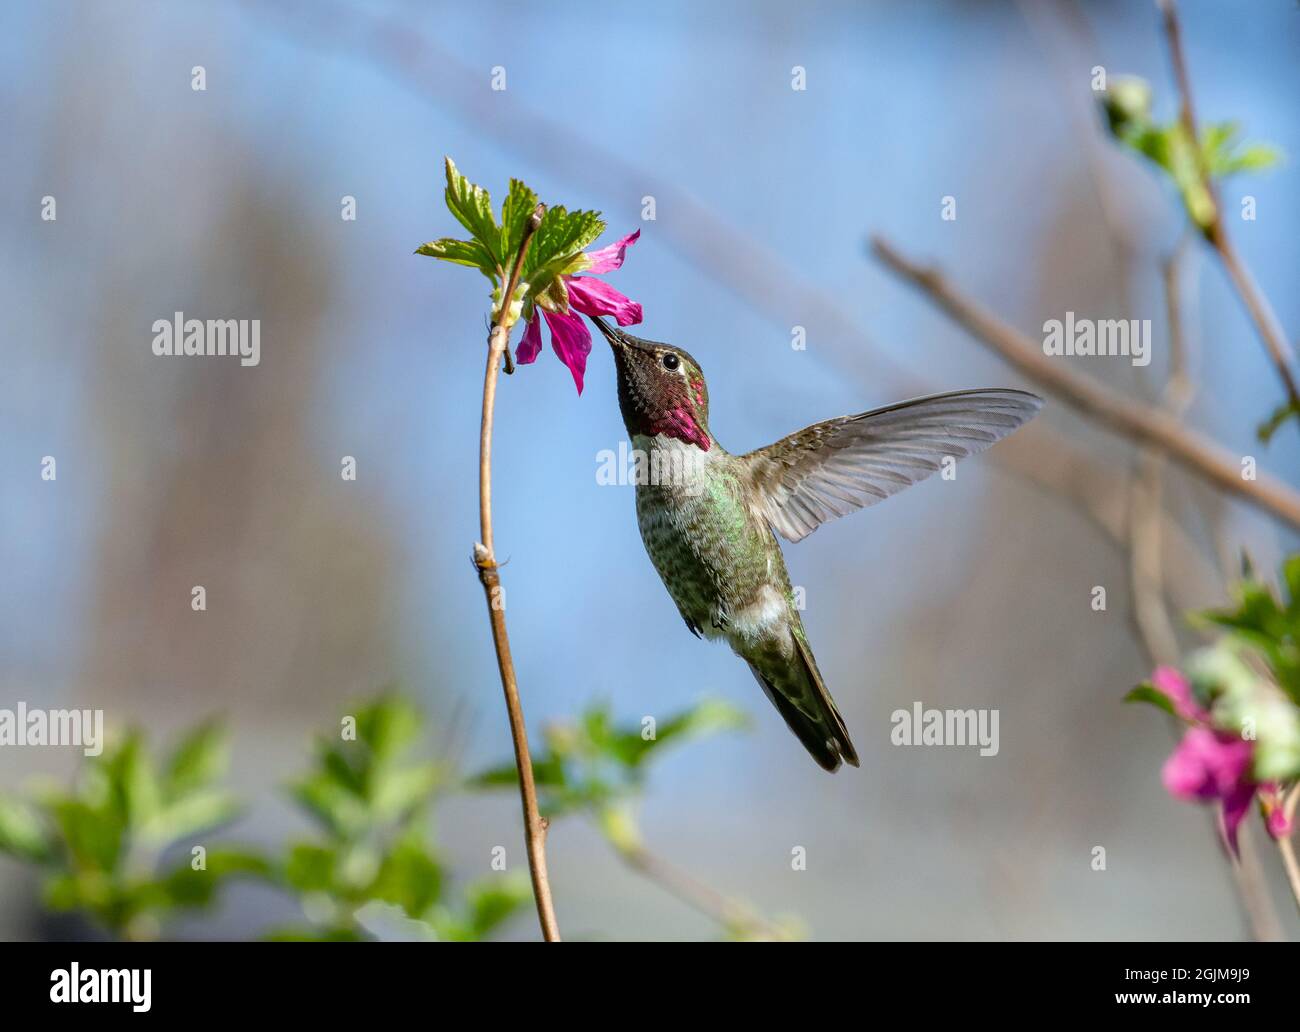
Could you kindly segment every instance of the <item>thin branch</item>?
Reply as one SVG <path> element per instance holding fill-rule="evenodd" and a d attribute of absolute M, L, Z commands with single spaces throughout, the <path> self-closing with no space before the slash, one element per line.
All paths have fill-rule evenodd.
<path fill-rule="evenodd" d="M 1193 97 L 1178 15 L 1174 0 L 1156 0 L 1162 19 L 1180 100 L 1180 121 L 1193 149 L 1200 178 L 1213 203 L 1213 219 L 1208 229 L 1208 238 L 1218 254 L 1269 353 L 1291 404 L 1300 410 L 1300 394 L 1293 371 L 1295 354 L 1275 313 L 1250 271 L 1228 237 L 1222 214 L 1222 205 L 1205 160 L 1197 127 Z"/>
<path fill-rule="evenodd" d="M 501 309 L 490 329 L 483 395 L 479 473 L 481 542 L 474 546 L 474 561 L 485 593 L 496 656 L 509 719 L 526 831 L 525 839 L 532 886 L 544 940 L 560 941 L 549 884 L 545 852 L 547 824 L 540 815 L 526 729 L 505 622 L 498 565 L 495 558 L 491 501 L 491 466 L 496 384 L 509 341 L 509 313 L 528 247 L 546 209 L 540 203 L 527 223 L 513 269 L 501 299 Z"/>
<path fill-rule="evenodd" d="M 728 929 L 736 931 L 747 937 L 774 941 L 791 939 L 790 934 L 778 926 L 762 918 L 746 905 L 725 895 L 706 885 L 652 853 L 639 843 L 615 844 L 616 853 L 632 868 L 702 914 Z"/>
<path fill-rule="evenodd" d="M 1138 474 L 1132 482 L 1130 528 L 1130 576 L 1134 597 L 1134 614 L 1140 633 L 1155 664 L 1175 664 L 1179 655 L 1176 631 L 1166 606 L 1163 579 L 1163 504 L 1165 456 L 1158 448 L 1146 446 L 1138 458 Z M 1186 247 L 1186 238 L 1163 264 L 1162 273 L 1166 303 L 1170 352 L 1169 378 L 1162 393 L 1163 408 L 1180 423 L 1196 392 L 1187 371 L 1187 357 L 1181 312 L 1179 284 Z"/>
<path fill-rule="evenodd" d="M 1297 860 L 1293 842 L 1290 835 L 1285 835 L 1277 840 L 1291 891 L 1298 909 L 1300 909 L 1300 864 Z M 1296 783 L 1288 792 L 1283 801 L 1283 811 L 1288 826 L 1293 826 L 1297 804 L 1300 799 L 1300 783 Z"/>
<path fill-rule="evenodd" d="M 917 287 L 952 318 L 1025 375 L 1110 430 L 1141 444 L 1154 446 L 1189 471 L 1228 493 L 1238 495 L 1296 528 L 1300 528 L 1300 494 L 1278 479 L 1260 473 L 1254 481 L 1243 478 L 1238 460 L 1218 444 L 1186 428 L 1167 413 L 1149 410 L 1088 376 L 1070 371 L 1066 364 L 1044 354 L 1040 346 L 952 287 L 941 274 L 907 259 L 880 237 L 872 238 L 872 251 L 887 267 Z"/>

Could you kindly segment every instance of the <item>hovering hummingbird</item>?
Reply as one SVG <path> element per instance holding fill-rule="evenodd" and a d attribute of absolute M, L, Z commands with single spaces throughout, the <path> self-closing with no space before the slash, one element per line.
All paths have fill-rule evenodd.
<path fill-rule="evenodd" d="M 768 698 L 813 758 L 828 772 L 859 761 L 844 723 L 823 680 L 806 637 L 776 534 L 797 542 L 830 519 L 880 501 L 940 470 L 945 459 L 957 460 L 983 451 L 1034 417 L 1043 399 L 1016 389 L 985 389 L 938 394 L 817 423 L 746 455 L 732 455 L 721 446 L 708 427 L 708 390 L 699 364 L 681 348 L 632 336 L 592 317 L 614 351 L 620 409 L 635 450 L 662 462 L 649 464 L 678 475 L 637 479 L 636 496 L 638 523 L 647 552 L 692 634 L 726 639 L 735 653 L 745 660 Z"/>

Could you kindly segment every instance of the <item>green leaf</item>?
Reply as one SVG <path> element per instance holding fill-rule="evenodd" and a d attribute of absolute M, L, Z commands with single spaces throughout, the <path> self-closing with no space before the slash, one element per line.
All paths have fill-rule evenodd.
<path fill-rule="evenodd" d="M 1247 145 L 1229 160 L 1223 174 L 1231 174 L 1237 172 L 1266 170 L 1279 164 L 1283 158 L 1283 152 L 1272 144 L 1261 143 Z"/>
<path fill-rule="evenodd" d="M 441 780 L 441 769 L 435 762 L 393 770 L 387 770 L 380 774 L 374 787 L 372 805 L 375 815 L 381 819 L 398 819 L 429 801 Z"/>
<path fill-rule="evenodd" d="M 122 821 L 128 826 L 141 824 L 151 819 L 157 812 L 162 802 L 161 787 L 153 761 L 146 748 L 142 737 L 137 731 L 131 731 L 113 753 L 106 753 L 103 768 L 108 778 L 113 801 L 120 808 Z"/>
<path fill-rule="evenodd" d="M 498 269 L 494 260 L 483 245 L 476 241 L 466 241 L 450 238 L 445 238 L 422 245 L 415 253 L 437 258 L 466 266 L 477 268 L 495 284 L 498 282 Z"/>
<path fill-rule="evenodd" d="M 747 715 L 736 707 L 722 700 L 704 700 L 699 703 L 670 717 L 656 726 L 654 739 L 646 739 L 641 729 L 621 732 L 613 746 L 620 760 L 633 766 L 639 765 L 654 752 L 655 748 L 673 742 L 728 731 L 745 729 L 750 724 Z"/>
<path fill-rule="evenodd" d="M 1240 128 L 1237 122 L 1224 122 L 1208 126 L 1202 133 L 1202 150 L 1207 170 L 1216 179 L 1239 172 L 1258 171 L 1273 167 L 1281 160 L 1281 151 L 1270 144 L 1256 143 L 1237 147 L 1237 139 L 1240 134 Z"/>
<path fill-rule="evenodd" d="M 1274 434 L 1293 416 L 1300 417 L 1300 407 L 1290 401 L 1286 400 L 1263 422 L 1256 428 L 1257 438 L 1263 443 L 1269 443 Z"/>
<path fill-rule="evenodd" d="M 568 212 L 563 206 L 555 206 L 547 210 L 530 246 L 525 262 L 523 279 L 533 285 L 535 291 L 543 289 L 553 276 L 587 246 L 604 232 L 605 226 L 599 212 L 589 211 Z"/>
<path fill-rule="evenodd" d="M 1172 716 L 1177 716 L 1173 703 L 1165 694 L 1159 691 L 1149 682 L 1143 682 L 1129 691 L 1124 698 L 1124 703 L 1144 702 L 1155 706 Z"/>
<path fill-rule="evenodd" d="M 338 788 L 359 797 L 365 797 L 368 793 L 368 767 L 367 758 L 360 754 L 360 750 L 350 743 L 343 745 L 333 745 L 322 742 L 317 757 L 322 774 L 331 779 Z"/>
<path fill-rule="evenodd" d="M 418 835 L 408 834 L 403 840 L 395 844 L 384 859 L 369 892 L 372 897 L 401 906 L 411 918 L 421 918 L 441 896 L 443 881 L 442 867 L 434 856 L 420 843 Z"/>
<path fill-rule="evenodd" d="M 1287 613 L 1294 620 L 1300 617 L 1300 553 L 1296 553 L 1285 560 L 1282 567 L 1282 579 L 1287 591 L 1288 602 L 1287 607 Z"/>
<path fill-rule="evenodd" d="M 173 799 L 209 785 L 226 774 L 229 763 L 228 737 L 224 728 L 218 722 L 212 721 L 193 729 L 174 749 L 167 764 L 165 779 L 167 794 Z"/>
<path fill-rule="evenodd" d="M 318 772 L 292 785 L 290 789 L 292 796 L 331 834 L 338 837 L 348 837 L 364 824 L 367 814 L 364 802 L 351 792 L 340 787 L 330 775 Z"/>
<path fill-rule="evenodd" d="M 189 858 L 163 876 L 158 883 L 158 888 L 168 905 L 178 907 L 206 907 L 214 901 L 219 890 L 227 880 L 237 877 L 268 878 L 272 872 L 271 864 L 264 857 L 243 850 L 223 848 L 209 850 L 205 857 L 206 869 L 195 871 Z"/>
<path fill-rule="evenodd" d="M 296 843 L 290 847 L 289 854 L 284 866 L 285 881 L 299 893 L 329 892 L 333 889 L 336 855 L 333 850 L 312 843 Z"/>
<path fill-rule="evenodd" d="M 45 824 L 37 812 L 21 800 L 0 795 L 0 851 L 24 860 L 36 863 L 46 863 L 55 856 L 54 843 Z"/>
<path fill-rule="evenodd" d="M 158 811 L 140 827 L 140 839 L 156 845 L 163 845 L 213 829 L 234 820 L 241 809 L 232 793 L 213 789 L 193 792 Z"/>
<path fill-rule="evenodd" d="M 534 757 L 534 780 L 538 787 L 557 788 L 564 786 L 566 779 L 563 763 L 560 758 L 550 753 L 546 753 Z M 466 783 L 470 788 L 514 788 L 518 786 L 518 772 L 514 763 L 508 763 L 486 770 L 470 778 Z"/>
<path fill-rule="evenodd" d="M 396 758 L 417 739 L 423 726 L 423 718 L 418 708 L 408 700 L 393 694 L 388 694 L 359 709 L 356 715 L 358 741 L 368 746 L 378 759 Z"/>
<path fill-rule="evenodd" d="M 116 867 L 123 846 L 124 824 L 112 813 L 99 810 L 79 800 L 71 799 L 57 803 L 53 809 L 53 816 L 78 866 L 110 871 Z"/>
<path fill-rule="evenodd" d="M 465 894 L 469 909 L 469 924 L 476 939 L 485 938 L 522 909 L 531 899 L 531 890 L 527 880 L 520 877 L 507 876 L 482 879 L 472 883 L 466 887 Z"/>
<path fill-rule="evenodd" d="M 503 265 L 501 247 L 501 233 L 494 216 L 488 191 L 472 183 L 458 171 L 451 157 L 446 157 L 445 162 L 447 184 L 445 194 L 447 207 L 457 219 L 484 248 L 498 267 Z"/>
<path fill-rule="evenodd" d="M 521 181 L 516 179 L 511 179 L 508 195 L 502 206 L 501 253 L 504 259 L 513 259 L 522 241 L 526 225 L 538 203 L 538 195 Z"/>

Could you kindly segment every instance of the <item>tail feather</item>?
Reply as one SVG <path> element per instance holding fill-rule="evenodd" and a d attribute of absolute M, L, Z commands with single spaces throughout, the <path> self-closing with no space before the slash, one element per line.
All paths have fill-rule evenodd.
<path fill-rule="evenodd" d="M 748 663 L 762 689 L 792 731 L 820 766 L 830 772 L 836 771 L 844 760 L 856 768 L 860 763 L 844 723 L 821 677 L 810 649 L 798 633 L 792 633 L 794 656 L 778 665 L 760 665 L 753 660 Z"/>

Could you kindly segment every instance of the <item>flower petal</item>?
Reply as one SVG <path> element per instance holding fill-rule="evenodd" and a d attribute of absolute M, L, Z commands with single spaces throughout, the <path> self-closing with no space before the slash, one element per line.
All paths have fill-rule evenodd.
<path fill-rule="evenodd" d="M 1189 729 L 1162 768 L 1162 780 L 1166 790 L 1176 797 L 1187 800 L 1225 799 L 1248 780 L 1253 743 L 1231 734 L 1194 726 Z"/>
<path fill-rule="evenodd" d="M 551 332 L 552 347 L 555 353 L 568 368 L 573 376 L 579 395 L 582 393 L 586 361 L 591 349 L 590 333 L 584 321 L 577 315 L 544 311 L 543 315 Z"/>
<path fill-rule="evenodd" d="M 527 322 L 525 331 L 516 349 L 516 362 L 521 365 L 530 364 L 535 361 L 542 347 L 541 322 L 534 311 L 533 318 Z"/>
<path fill-rule="evenodd" d="M 1255 786 L 1247 783 L 1240 783 L 1224 798 L 1220 815 L 1221 829 L 1225 842 L 1234 857 L 1239 857 L 1238 834 L 1238 827 L 1248 811 L 1255 794 Z"/>
<path fill-rule="evenodd" d="M 1288 819 L 1285 809 L 1283 796 L 1278 782 L 1263 782 L 1258 787 L 1258 793 L 1266 821 L 1267 830 L 1274 839 L 1289 838 L 1293 831 L 1293 821 Z"/>
<path fill-rule="evenodd" d="M 585 255 L 589 264 L 584 271 L 592 273 L 605 273 L 621 268 L 627 248 L 637 241 L 641 230 L 637 230 L 614 243 L 605 247 L 589 252 Z"/>
<path fill-rule="evenodd" d="M 621 327 L 641 322 L 642 317 L 642 305 L 631 300 L 604 281 L 588 277 L 566 277 L 565 283 L 569 296 L 570 307 L 583 314 L 595 316 L 612 314 Z"/>
<path fill-rule="evenodd" d="M 1193 695 L 1190 683 L 1186 677 L 1175 668 L 1167 666 L 1156 667 L 1150 679 L 1154 688 L 1169 699 L 1178 715 L 1185 720 L 1194 723 L 1207 723 L 1209 718 L 1208 712 L 1197 703 Z"/>

